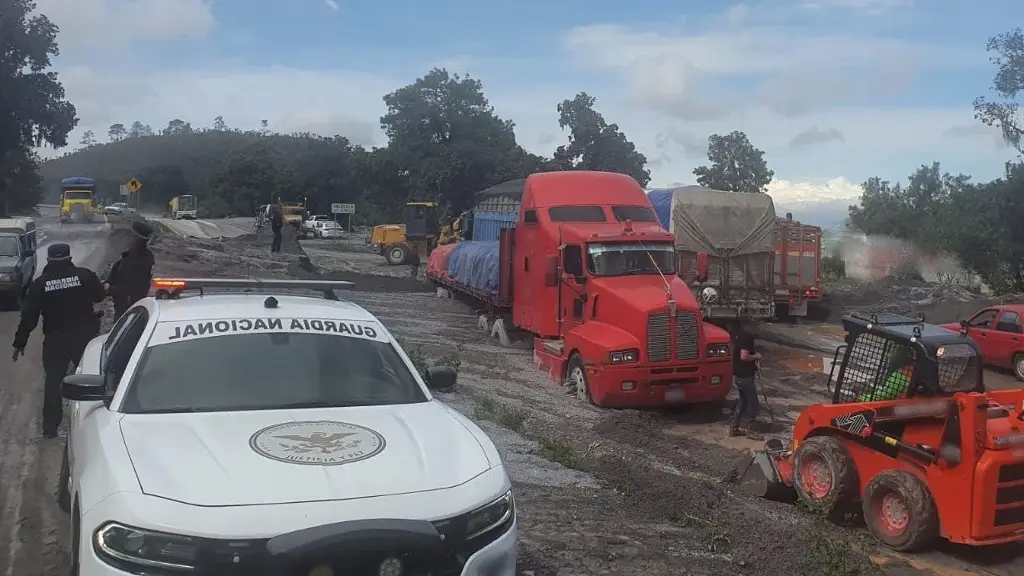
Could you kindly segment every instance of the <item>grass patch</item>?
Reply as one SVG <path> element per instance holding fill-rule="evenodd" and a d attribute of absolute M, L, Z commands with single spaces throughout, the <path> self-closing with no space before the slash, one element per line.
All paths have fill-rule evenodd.
<path fill-rule="evenodd" d="M 501 404 L 489 398 L 485 398 L 478 402 L 474 408 L 473 417 L 478 420 L 488 420 L 510 430 L 518 432 L 522 432 L 525 424 L 526 416 L 524 411 L 513 407 Z"/>
<path fill-rule="evenodd" d="M 454 368 L 456 372 L 460 371 L 462 364 L 461 356 L 463 350 L 461 345 L 456 346 L 455 350 L 451 353 L 430 361 L 427 357 L 423 350 L 423 345 L 419 344 L 411 344 L 399 337 L 397 341 L 400 347 L 404 350 L 416 369 L 421 375 L 425 375 L 429 367 L 436 366 L 448 366 Z"/>
<path fill-rule="evenodd" d="M 824 519 L 818 517 L 813 518 L 805 530 L 808 539 L 807 554 L 807 559 L 819 572 L 821 576 L 849 576 L 869 573 L 868 567 L 862 554 L 858 553 L 847 539 L 841 534 L 833 535 L 835 527 Z"/>
<path fill-rule="evenodd" d="M 540 436 L 533 439 L 539 444 L 538 455 L 552 462 L 556 462 L 568 468 L 575 469 L 579 469 L 581 462 L 580 456 L 571 445 L 560 439 L 551 438 Z"/>

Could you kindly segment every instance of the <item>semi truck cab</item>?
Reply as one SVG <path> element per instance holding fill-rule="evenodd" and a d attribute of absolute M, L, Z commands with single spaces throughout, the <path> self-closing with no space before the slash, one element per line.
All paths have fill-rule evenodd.
<path fill-rule="evenodd" d="M 629 176 L 601 173 L 570 172 L 534 175 L 527 179 L 518 225 L 503 235 L 514 237 L 512 316 L 515 324 L 535 334 L 534 349 L 536 363 L 582 399 L 603 406 L 639 407 L 717 401 L 728 395 L 732 377 L 729 333 L 703 321 L 699 306 L 688 285 L 676 275 L 674 238 L 659 226 L 643 190 Z M 572 205 L 574 188 L 581 191 L 579 199 Z M 707 275 L 707 257 L 702 264 Z"/>

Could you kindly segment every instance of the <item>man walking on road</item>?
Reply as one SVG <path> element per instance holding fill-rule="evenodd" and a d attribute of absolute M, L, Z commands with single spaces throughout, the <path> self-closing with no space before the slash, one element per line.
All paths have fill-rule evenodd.
<path fill-rule="evenodd" d="M 733 361 L 734 383 L 739 395 L 732 417 L 729 436 L 734 437 L 743 435 L 756 440 L 764 438 L 752 428 L 756 422 L 758 407 L 756 380 L 758 368 L 757 362 L 761 359 L 761 355 L 757 353 L 753 331 L 753 320 L 747 316 L 740 320 L 739 329 L 733 338 Z M 748 422 L 745 432 L 741 430 L 740 425 L 744 419 Z"/>
<path fill-rule="evenodd" d="M 16 362 L 23 355 L 30 334 L 36 327 L 42 314 L 44 339 L 42 352 L 45 381 L 42 421 L 43 435 L 49 438 L 55 437 L 63 416 L 61 385 L 70 363 L 77 366 L 89 341 L 100 333 L 100 319 L 94 311 L 93 305 L 104 300 L 107 295 L 103 285 L 94 271 L 73 265 L 70 245 L 61 243 L 48 246 L 47 264 L 38 278 L 33 281 L 22 309 L 21 318 L 13 343 L 14 350 L 12 360 Z"/>
<path fill-rule="evenodd" d="M 271 252 L 281 252 L 282 236 L 282 231 L 284 223 L 280 208 L 277 204 L 271 207 L 271 214 L 270 221 L 273 234 L 273 239 L 271 248 Z"/>
<path fill-rule="evenodd" d="M 147 296 L 152 282 L 152 272 L 155 262 L 154 257 L 147 244 L 153 232 L 152 227 L 144 222 L 137 222 L 132 225 L 132 230 L 135 235 L 132 245 L 112 267 L 106 281 L 106 287 L 114 303 L 115 319 L 119 317 L 137 301 Z"/>

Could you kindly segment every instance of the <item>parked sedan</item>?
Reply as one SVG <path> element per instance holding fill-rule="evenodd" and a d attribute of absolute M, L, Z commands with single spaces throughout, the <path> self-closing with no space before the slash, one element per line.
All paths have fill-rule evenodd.
<path fill-rule="evenodd" d="M 324 221 L 322 222 L 318 222 L 314 230 L 314 236 L 319 238 L 330 239 L 341 238 L 343 235 L 343 229 L 341 225 L 333 221 Z"/>
<path fill-rule="evenodd" d="M 977 312 L 961 323 L 942 324 L 941 327 L 954 331 L 966 329 L 968 334 L 980 347 L 984 364 L 1012 370 L 1018 380 L 1024 381 L 1024 330 L 1021 319 L 1024 314 L 1024 305 L 1003 305 L 985 308 Z"/>

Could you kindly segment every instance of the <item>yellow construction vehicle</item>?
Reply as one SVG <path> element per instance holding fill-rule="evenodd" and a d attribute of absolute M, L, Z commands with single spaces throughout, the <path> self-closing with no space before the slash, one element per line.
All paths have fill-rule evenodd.
<path fill-rule="evenodd" d="M 305 203 L 291 202 L 283 202 L 280 204 L 281 208 L 281 214 L 285 224 L 293 226 L 297 230 L 299 229 L 304 218 L 305 212 Z"/>
<path fill-rule="evenodd" d="M 408 202 L 406 205 L 403 224 L 385 224 L 374 226 L 370 238 L 370 244 L 392 265 L 412 264 L 427 256 L 436 245 L 449 243 L 458 239 L 459 229 L 459 219 L 444 228 L 439 226 L 436 202 Z"/>

